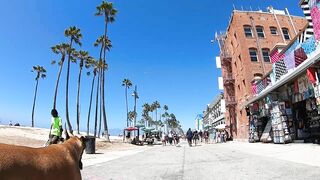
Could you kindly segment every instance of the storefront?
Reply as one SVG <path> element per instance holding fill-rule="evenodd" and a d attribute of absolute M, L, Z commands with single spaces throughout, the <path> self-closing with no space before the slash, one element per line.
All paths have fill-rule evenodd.
<path fill-rule="evenodd" d="M 252 81 L 252 89 L 255 96 L 247 102 L 243 104 L 242 109 L 245 108 L 249 117 L 249 142 L 257 142 L 257 141 L 278 143 L 303 142 L 307 142 L 320 143 L 320 51 L 320 3 L 315 1 L 309 5 L 311 10 L 311 14 L 313 25 L 314 35 L 310 36 L 306 39 L 306 31 L 301 31 L 287 46 L 279 48 L 277 45 L 269 54 L 273 64 L 273 71 L 258 80 Z"/>

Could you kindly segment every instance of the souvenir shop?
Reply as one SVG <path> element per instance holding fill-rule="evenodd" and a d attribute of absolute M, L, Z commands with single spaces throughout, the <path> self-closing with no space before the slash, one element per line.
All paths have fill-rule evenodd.
<path fill-rule="evenodd" d="M 277 45 L 270 51 L 270 57 L 273 68 L 271 72 L 260 79 L 252 81 L 252 91 L 255 96 L 243 105 L 246 109 L 249 120 L 249 142 L 255 142 L 259 141 L 266 142 L 282 143 L 299 142 L 307 142 L 320 143 L 320 85 L 319 81 L 320 77 L 320 1 L 308 1 L 311 12 L 311 17 L 313 25 L 314 35 L 307 37 L 304 31 L 300 31 L 297 35 L 287 46 L 283 47 Z"/>
<path fill-rule="evenodd" d="M 305 142 L 320 143 L 320 85 L 319 81 L 320 75 L 320 66 L 315 65 L 314 67 L 309 68 L 296 78 L 285 84 L 281 87 L 271 92 L 263 98 L 253 103 L 245 109 L 249 118 L 249 142 L 272 142 L 280 144 L 294 142 Z"/>

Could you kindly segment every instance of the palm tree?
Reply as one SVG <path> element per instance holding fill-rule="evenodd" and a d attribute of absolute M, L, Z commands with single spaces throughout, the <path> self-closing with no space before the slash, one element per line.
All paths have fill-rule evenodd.
<path fill-rule="evenodd" d="M 77 109 L 77 133 L 80 134 L 79 130 L 80 116 L 80 92 L 81 78 L 83 67 L 89 68 L 90 67 L 90 63 L 88 62 L 87 61 L 93 57 L 90 57 L 88 52 L 86 51 L 80 50 L 79 52 L 75 52 L 74 55 L 78 60 L 79 58 L 79 72 L 78 76 L 77 95 L 76 105 Z"/>
<path fill-rule="evenodd" d="M 80 41 L 82 37 L 82 35 L 79 28 L 78 28 L 74 26 L 67 28 L 64 33 L 66 37 L 70 37 L 70 40 L 68 54 L 67 68 L 66 91 L 66 118 L 68 125 L 70 133 L 73 134 L 72 126 L 70 122 L 69 114 L 68 101 L 69 80 L 70 72 L 70 62 L 75 59 L 74 58 L 71 53 L 75 50 L 72 47 L 73 42 L 74 42 L 80 46 L 81 46 L 81 42 Z"/>
<path fill-rule="evenodd" d="M 97 63 L 98 65 L 97 71 L 98 75 L 97 84 L 96 88 L 97 86 L 96 93 L 96 101 L 95 116 L 94 132 L 94 136 L 97 137 L 97 132 L 98 116 L 98 112 L 99 96 L 99 91 L 100 83 L 100 79 L 101 75 L 100 77 L 101 64 L 99 63 L 100 61 Z"/>
<path fill-rule="evenodd" d="M 107 37 L 107 33 L 108 23 L 111 23 L 115 21 L 115 16 L 117 12 L 116 8 L 115 10 L 112 3 L 111 2 L 103 1 L 102 2 L 98 7 L 97 5 L 96 10 L 97 10 L 95 14 L 97 16 L 104 16 L 104 21 L 105 25 L 104 32 L 104 39 L 106 43 Z M 107 122 L 105 106 L 105 98 L 104 94 L 105 80 L 105 72 L 103 69 L 102 74 L 101 83 L 102 89 L 101 93 L 102 92 L 101 96 L 102 100 L 102 108 L 103 114 L 104 126 L 105 134 L 107 141 L 109 141 L 108 132 Z M 104 46 L 103 49 L 103 54 L 104 52 L 103 59 L 103 64 L 107 64 L 106 61 L 106 50 L 108 50 L 106 46 Z"/>
<path fill-rule="evenodd" d="M 127 128 L 129 125 L 129 121 L 128 102 L 127 95 L 127 91 L 131 86 L 132 88 L 132 81 L 131 83 L 130 79 L 124 79 L 122 83 L 122 87 L 123 86 L 125 87 L 125 91 L 126 105 L 126 112 L 127 116 L 126 116 L 127 118 L 127 122 L 126 120 L 127 124 Z"/>
<path fill-rule="evenodd" d="M 157 109 L 160 108 L 161 108 L 160 103 L 157 101 L 156 100 L 153 104 L 155 109 L 156 115 L 156 122 L 157 120 Z"/>
<path fill-rule="evenodd" d="M 146 124 L 147 123 L 147 121 L 149 126 L 150 119 L 151 119 L 149 115 L 149 113 L 151 110 L 151 106 L 147 103 L 146 103 L 141 107 L 143 107 L 142 116 L 145 120 Z"/>
<path fill-rule="evenodd" d="M 93 67 L 93 71 L 92 69 L 93 75 L 91 89 L 90 95 L 89 106 L 88 114 L 87 125 L 87 135 L 89 135 L 89 125 L 90 121 L 91 109 L 92 104 L 93 92 L 94 88 L 95 80 L 97 73 L 98 69 L 98 65 L 97 61 L 94 60 L 94 58 L 87 60 L 88 64 L 89 64 Z M 90 75 L 90 71 L 89 73 L 86 74 Z"/>
<path fill-rule="evenodd" d="M 106 48 L 109 52 L 112 47 L 112 43 L 111 42 L 108 38 L 109 37 L 103 38 L 106 37 L 102 35 L 95 41 L 94 46 L 97 47 L 100 45 L 101 45 L 99 57 L 99 64 L 103 65 L 102 67 L 101 65 L 101 70 L 99 70 L 99 74 L 100 80 L 102 79 L 104 71 L 108 68 L 108 67 L 107 63 L 103 63 L 102 57 L 103 49 Z M 104 89 L 101 82 L 100 86 L 100 90 L 101 98 L 100 96 L 101 102 L 100 100 L 102 111 L 103 111 L 104 119 L 104 131 L 106 140 L 109 141 L 108 130 L 106 118 L 106 114 L 104 106 L 105 105 L 101 103 L 104 103 L 102 96 L 103 94 L 104 96 Z M 101 124 L 100 122 L 99 124 Z M 99 129 L 100 131 L 100 128 Z"/>
<path fill-rule="evenodd" d="M 133 121 L 137 115 L 136 112 L 132 111 L 131 110 L 128 114 L 128 117 L 130 121 Z"/>
<path fill-rule="evenodd" d="M 52 47 L 51 46 L 52 51 L 56 54 L 61 54 L 61 58 L 59 62 L 58 63 L 60 68 L 59 69 L 59 70 L 55 87 L 54 99 L 53 104 L 53 109 L 56 109 L 56 102 L 58 90 L 59 83 L 61 74 L 65 59 L 65 57 L 68 52 L 68 51 L 70 48 L 69 44 L 63 43 L 56 45 Z M 55 64 L 57 62 L 53 61 L 52 62 L 51 64 Z"/>
<path fill-rule="evenodd" d="M 32 112 L 32 127 L 34 127 L 34 115 L 35 105 L 37 93 L 38 87 L 38 85 L 40 77 L 44 79 L 46 76 L 46 71 L 44 67 L 42 66 L 36 65 L 38 66 L 33 66 L 32 71 L 32 72 L 36 72 L 36 79 L 35 77 L 36 82 L 35 91 L 33 103 Z"/>

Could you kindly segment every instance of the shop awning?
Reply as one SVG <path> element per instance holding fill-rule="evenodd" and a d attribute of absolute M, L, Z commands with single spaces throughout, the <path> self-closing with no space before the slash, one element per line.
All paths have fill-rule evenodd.
<path fill-rule="evenodd" d="M 225 124 L 221 124 L 213 128 L 218 129 L 225 129 L 230 127 Z"/>
<path fill-rule="evenodd" d="M 123 130 L 130 131 L 138 130 L 138 128 L 132 127 L 128 127 Z"/>
<path fill-rule="evenodd" d="M 312 56 L 299 65 L 299 66 L 292 71 L 282 76 L 280 80 L 277 81 L 274 85 L 270 86 L 265 89 L 259 94 L 243 104 L 240 108 L 242 109 L 260 99 L 266 96 L 270 93 L 275 90 L 294 79 L 295 78 L 305 71 L 311 66 L 319 61 L 320 56 L 320 52 L 318 51 L 314 51 L 318 53 L 316 53 L 312 54 Z"/>

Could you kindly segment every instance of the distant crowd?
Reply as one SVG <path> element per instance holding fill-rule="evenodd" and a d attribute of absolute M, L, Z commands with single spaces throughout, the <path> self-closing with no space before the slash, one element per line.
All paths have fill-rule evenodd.
<path fill-rule="evenodd" d="M 222 143 L 226 142 L 228 136 L 228 132 L 225 130 L 215 130 L 210 133 L 206 130 L 202 132 L 200 129 L 199 133 L 197 130 L 192 131 L 190 127 L 186 134 L 186 137 L 190 147 L 193 143 L 196 147 L 198 141 L 203 142 L 203 139 L 205 143 L 213 142 L 211 143 Z"/>
<path fill-rule="evenodd" d="M 162 133 L 162 137 L 161 138 L 163 147 L 164 146 L 168 145 L 166 144 L 173 145 L 177 146 L 179 144 L 181 136 L 180 138 L 180 135 L 173 131 L 170 131 L 168 134 L 164 133 Z"/>

